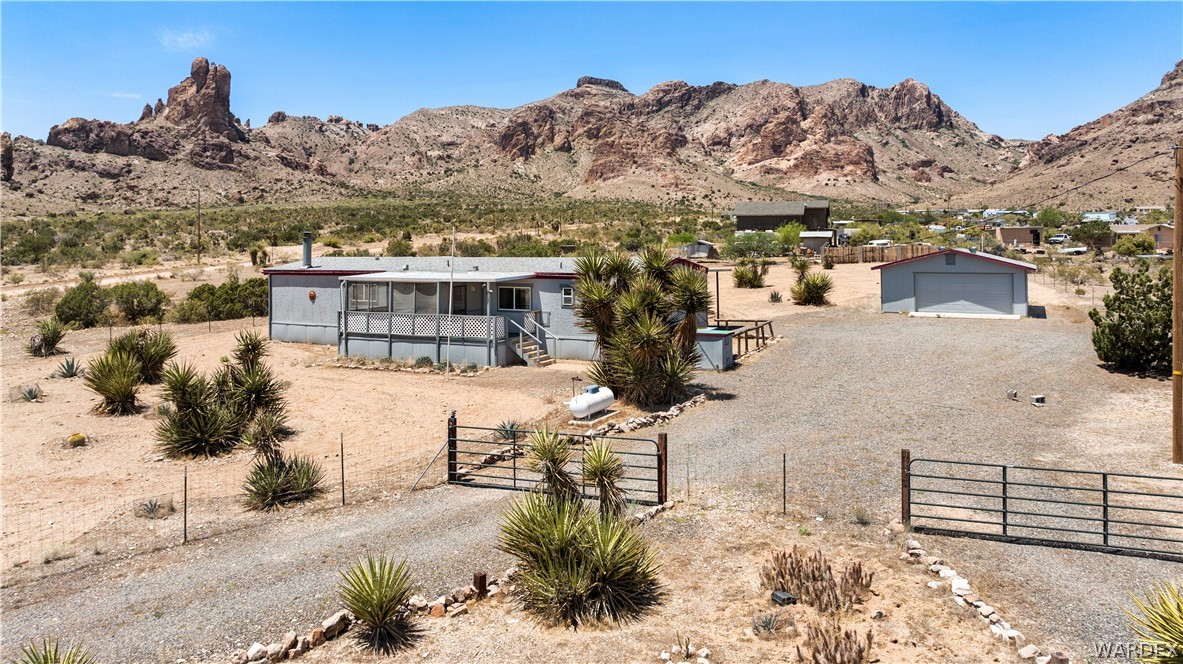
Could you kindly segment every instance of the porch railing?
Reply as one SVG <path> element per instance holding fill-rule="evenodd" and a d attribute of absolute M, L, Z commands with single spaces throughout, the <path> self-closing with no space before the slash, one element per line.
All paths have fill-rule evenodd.
<path fill-rule="evenodd" d="M 418 314 L 379 312 L 346 311 L 339 313 L 338 321 L 339 335 L 343 337 L 349 334 L 359 334 L 379 336 L 401 336 L 431 338 L 443 337 L 506 340 L 508 331 L 505 317 L 495 316 L 454 315 L 442 314 Z"/>

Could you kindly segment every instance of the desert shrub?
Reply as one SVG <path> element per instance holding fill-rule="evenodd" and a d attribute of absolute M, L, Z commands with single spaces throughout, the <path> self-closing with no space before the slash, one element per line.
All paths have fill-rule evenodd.
<path fill-rule="evenodd" d="M 1115 291 L 1103 297 L 1104 312 L 1093 308 L 1088 314 L 1093 323 L 1092 340 L 1098 359 L 1120 371 L 1163 373 L 1169 372 L 1171 363 L 1172 291 L 1172 276 L 1169 268 L 1163 267 L 1152 275 L 1146 261 L 1141 261 L 1131 270 L 1114 269 L 1109 277 Z"/>
<path fill-rule="evenodd" d="M 58 347 L 66 334 L 66 328 L 57 318 L 55 317 L 38 323 L 36 332 L 26 346 L 26 351 L 35 357 L 47 357 L 61 352 Z"/>
<path fill-rule="evenodd" d="M 416 369 L 426 368 L 430 368 L 434 367 L 435 363 L 429 356 L 419 356 L 414 362 L 412 366 Z"/>
<path fill-rule="evenodd" d="M 746 232 L 731 236 L 727 240 L 721 253 L 724 257 L 733 258 L 767 257 L 780 255 L 785 252 L 776 234 L 768 232 Z"/>
<path fill-rule="evenodd" d="M 96 412 L 114 415 L 125 415 L 134 414 L 138 409 L 137 399 L 138 391 L 141 380 L 141 368 L 138 360 L 133 356 L 123 352 L 106 353 L 88 364 L 84 377 L 85 385 L 101 397 L 101 401 L 92 408 Z"/>
<path fill-rule="evenodd" d="M 792 287 L 790 294 L 793 301 L 799 305 L 816 306 L 824 306 L 829 304 L 828 295 L 834 287 L 832 278 L 828 275 L 819 273 L 807 275 L 803 280 Z"/>
<path fill-rule="evenodd" d="M 566 468 L 573 455 L 573 451 L 567 438 L 545 426 L 529 434 L 529 449 L 526 461 L 529 468 L 541 476 L 538 486 L 540 490 L 547 491 L 560 500 L 576 500 L 581 493 L 579 483 Z"/>
<path fill-rule="evenodd" d="M 38 385 L 34 384 L 21 386 L 18 391 L 21 399 L 26 402 L 40 402 L 44 395 L 42 388 Z"/>
<path fill-rule="evenodd" d="M 801 602 L 814 607 L 821 613 L 826 614 L 850 610 L 854 604 L 862 602 L 862 598 L 869 590 L 874 573 L 865 573 L 858 562 L 848 565 L 840 577 L 835 577 L 830 564 L 819 549 L 805 556 L 795 545 L 791 550 L 776 551 L 760 568 L 761 587 L 775 591 L 784 591 L 796 595 Z"/>
<path fill-rule="evenodd" d="M 1141 652 L 1145 653 L 1140 661 L 1150 664 L 1173 664 L 1178 662 L 1183 654 L 1183 582 L 1177 580 L 1167 583 L 1157 584 L 1144 601 L 1135 596 L 1134 601 L 1139 614 L 1125 610 L 1132 630 L 1144 646 Z"/>
<path fill-rule="evenodd" d="M 757 269 L 754 265 L 741 263 L 736 265 L 733 271 L 733 283 L 736 288 L 761 288 L 765 286 L 764 280 Z"/>
<path fill-rule="evenodd" d="M 150 281 L 120 283 L 109 289 L 111 299 L 119 312 L 132 324 L 137 324 L 146 319 L 162 320 L 164 316 L 165 307 L 169 302 L 168 296 L 154 283 Z"/>
<path fill-rule="evenodd" d="M 263 511 L 271 511 L 297 503 L 313 499 L 323 493 L 324 472 L 318 464 L 310 458 L 296 455 L 290 457 L 282 456 L 255 460 L 243 486 L 245 506 L 249 509 Z"/>
<path fill-rule="evenodd" d="M 44 316 L 53 312 L 57 303 L 63 295 L 61 289 L 54 287 L 38 289 L 27 292 L 24 298 L 24 307 L 27 314 L 36 317 Z"/>
<path fill-rule="evenodd" d="M 583 480 L 595 486 L 598 494 L 600 512 L 603 517 L 618 516 L 624 513 L 627 506 L 624 489 L 619 485 L 625 474 L 625 465 L 620 456 L 613 452 L 609 441 L 597 438 L 584 451 L 582 467 Z"/>
<path fill-rule="evenodd" d="M 358 637 L 365 645 L 376 652 L 385 652 L 405 647 L 411 643 L 419 633 L 413 614 L 404 606 L 413 594 L 415 586 L 406 560 L 397 564 L 383 555 L 376 558 L 371 556 L 357 562 L 341 571 L 341 579 L 338 586 L 338 597 L 344 607 L 350 611 L 362 626 Z"/>
<path fill-rule="evenodd" d="M 81 273 L 82 282 L 77 285 L 66 290 L 54 309 L 56 318 L 64 324 L 74 324 L 85 329 L 102 324 L 109 303 L 107 290 L 100 287 L 89 273 Z"/>
<path fill-rule="evenodd" d="M 317 242 L 327 247 L 339 249 L 343 246 L 344 241 L 339 237 L 332 235 L 326 235 L 317 239 Z"/>
<path fill-rule="evenodd" d="M 253 278 L 242 281 L 233 276 L 221 285 L 202 284 L 191 291 L 186 302 L 199 302 L 205 306 L 207 317 L 200 320 L 228 320 L 254 316 L 268 316 L 268 304 L 267 281 L 263 278 Z"/>
<path fill-rule="evenodd" d="M 550 624 L 560 624 L 576 628 L 585 623 L 606 622 L 622 623 L 636 619 L 662 600 L 662 587 L 657 577 L 660 566 L 641 533 L 620 519 L 599 517 L 576 501 L 558 500 L 548 494 L 536 493 L 515 501 L 503 517 L 498 547 L 519 560 L 519 598 L 525 608 Z"/>
<path fill-rule="evenodd" d="M 869 628 L 863 637 L 853 630 L 843 629 L 838 621 L 825 620 L 816 625 L 806 625 L 804 630 L 806 647 L 811 654 L 807 659 L 802 652 L 801 647 L 797 647 L 797 661 L 803 664 L 863 664 L 870 661 L 870 651 L 874 635 Z"/>
<path fill-rule="evenodd" d="M 53 639 L 47 638 L 40 643 L 32 642 L 21 647 L 19 659 L 13 660 L 14 664 L 94 664 L 98 661 L 95 656 L 88 651 L 80 644 L 76 644 L 66 647 Z"/>
<path fill-rule="evenodd" d="M 777 239 L 782 249 L 782 252 L 786 254 L 794 254 L 799 246 L 801 233 L 807 230 L 805 226 L 796 222 L 791 222 L 776 229 Z"/>
<path fill-rule="evenodd" d="M 108 354 L 118 352 L 127 354 L 135 358 L 139 363 L 142 383 L 151 384 L 159 383 L 166 364 L 177 354 L 177 348 L 168 332 L 146 329 L 142 329 L 123 334 L 109 342 L 107 349 Z"/>
<path fill-rule="evenodd" d="M 159 263 L 157 254 L 153 251 L 141 249 L 127 251 L 120 257 L 123 263 L 128 266 L 136 266 L 153 265 Z"/>
<path fill-rule="evenodd" d="M 1126 235 L 1117 240 L 1113 247 L 1113 251 L 1116 255 L 1123 256 L 1130 256 L 1152 254 L 1156 252 L 1156 244 L 1153 238 L 1144 232 L 1135 236 Z"/>
<path fill-rule="evenodd" d="M 387 244 L 384 251 L 384 255 L 394 257 L 413 256 L 416 255 L 411 242 L 409 239 L 397 238 L 392 238 Z"/>
<path fill-rule="evenodd" d="M 802 283 L 807 277 L 813 264 L 808 259 L 802 258 L 795 258 L 789 263 L 795 274 L 795 283 Z"/>
<path fill-rule="evenodd" d="M 254 330 L 246 330 L 235 335 L 236 345 L 233 355 L 235 361 L 241 365 L 258 364 L 266 356 L 269 345 L 269 340 Z"/>
<path fill-rule="evenodd" d="M 769 302 L 774 303 L 781 303 L 783 300 L 783 295 L 778 291 L 774 290 L 769 293 Z"/>
<path fill-rule="evenodd" d="M 76 377 L 82 374 L 83 370 L 80 364 L 76 359 L 71 357 L 62 361 L 52 375 L 61 378 L 71 378 Z"/>
<path fill-rule="evenodd" d="M 188 324 L 200 322 L 205 322 L 210 320 L 208 308 L 204 302 L 192 300 L 186 300 L 177 303 L 170 308 L 167 313 L 166 320 L 173 323 Z"/>
<path fill-rule="evenodd" d="M 823 255 L 822 262 L 822 266 L 824 270 L 830 270 L 834 269 L 835 264 L 832 256 L 828 255 Z"/>

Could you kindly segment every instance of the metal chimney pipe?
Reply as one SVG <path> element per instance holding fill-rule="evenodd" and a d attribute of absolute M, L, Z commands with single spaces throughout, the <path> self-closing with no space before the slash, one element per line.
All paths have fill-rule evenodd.
<path fill-rule="evenodd" d="M 312 246 L 313 238 L 312 233 L 307 231 L 303 233 L 303 267 L 308 268 L 312 268 Z"/>

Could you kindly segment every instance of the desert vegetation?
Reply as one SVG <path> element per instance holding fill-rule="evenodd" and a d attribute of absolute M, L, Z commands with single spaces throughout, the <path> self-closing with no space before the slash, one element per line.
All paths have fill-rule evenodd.
<path fill-rule="evenodd" d="M 692 373 L 699 359 L 695 344 L 698 314 L 710 310 L 711 299 L 704 274 L 685 266 L 676 266 L 668 255 L 656 248 L 646 248 L 636 264 L 625 254 L 590 251 L 576 260 L 577 313 L 584 325 L 595 333 L 602 359 L 592 365 L 588 375 L 594 383 L 607 386 L 625 402 L 642 406 L 671 403 L 687 394 Z"/>
<path fill-rule="evenodd" d="M 354 615 L 361 626 L 357 636 L 364 647 L 377 652 L 387 652 L 409 646 L 419 633 L 414 616 L 405 606 L 416 588 L 406 560 L 397 563 L 383 555 L 359 560 L 342 571 L 337 593 L 342 605 Z"/>
<path fill-rule="evenodd" d="M 94 664 L 98 659 L 80 644 L 75 644 L 67 646 L 51 638 L 46 638 L 39 642 L 30 643 L 21 647 L 19 659 L 13 660 L 13 664 Z"/>
<path fill-rule="evenodd" d="M 1146 664 L 1171 664 L 1179 661 L 1183 654 L 1183 582 L 1177 580 L 1156 585 L 1144 598 L 1134 597 L 1136 612 L 1126 611 L 1131 629 L 1144 647 L 1140 651 L 1140 661 Z"/>
<path fill-rule="evenodd" d="M 1167 373 L 1171 364 L 1172 278 L 1170 269 L 1164 266 L 1152 273 L 1146 261 L 1140 261 L 1130 270 L 1114 269 L 1110 275 L 1114 292 L 1103 297 L 1104 310 L 1092 309 L 1088 314 L 1094 325 L 1092 340 L 1098 359 L 1120 371 L 1155 373 Z"/>

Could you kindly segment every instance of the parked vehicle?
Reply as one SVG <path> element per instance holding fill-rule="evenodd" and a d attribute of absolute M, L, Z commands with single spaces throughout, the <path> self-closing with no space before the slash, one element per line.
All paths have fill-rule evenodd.
<path fill-rule="evenodd" d="M 1083 255 L 1090 250 L 1086 247 L 1064 247 L 1060 249 L 1059 253 L 1066 255 Z"/>
<path fill-rule="evenodd" d="M 875 239 L 877 240 L 872 240 L 867 243 L 867 246 L 878 247 L 891 247 L 893 243 L 891 240 L 883 239 Z"/>
<path fill-rule="evenodd" d="M 1052 236 L 1047 239 L 1048 244 L 1062 244 L 1069 239 L 1069 235 L 1061 233 Z"/>

